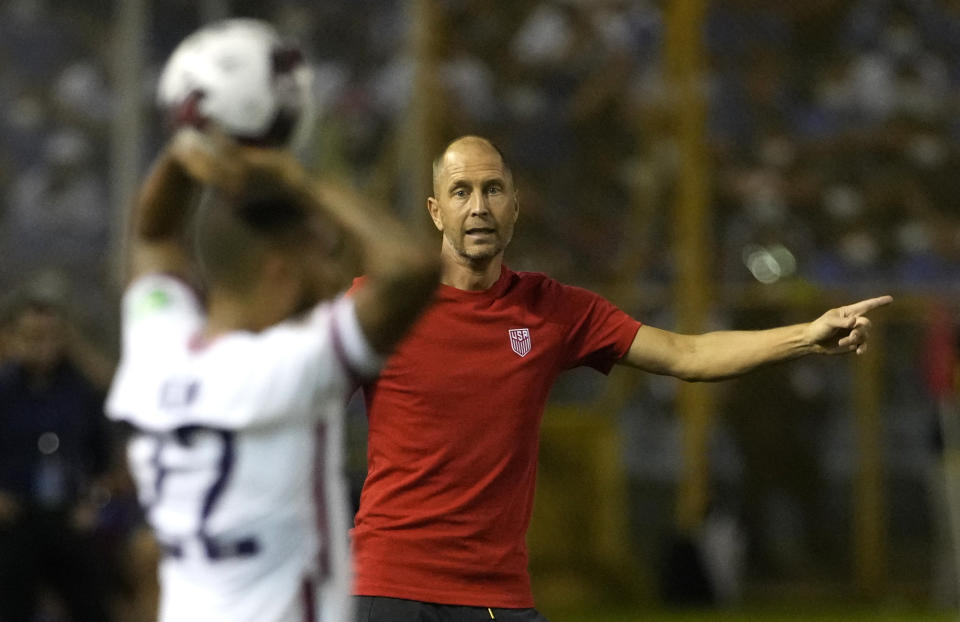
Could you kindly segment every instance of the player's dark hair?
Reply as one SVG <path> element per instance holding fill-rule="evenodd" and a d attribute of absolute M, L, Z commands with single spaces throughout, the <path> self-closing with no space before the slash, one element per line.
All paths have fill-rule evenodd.
<path fill-rule="evenodd" d="M 305 210 L 289 196 L 272 193 L 261 196 L 252 196 L 240 202 L 234 209 L 238 220 L 258 235 L 268 238 L 276 238 L 285 236 L 304 227 L 307 219 Z"/>
<path fill-rule="evenodd" d="M 198 210 L 194 232 L 194 241 L 201 278 L 207 287 L 219 287 L 237 292 L 246 291 L 255 283 L 266 254 L 274 250 L 295 248 L 307 234 L 307 213 L 292 197 L 279 193 L 252 194 L 238 199 L 230 199 L 211 189 L 205 193 Z"/>

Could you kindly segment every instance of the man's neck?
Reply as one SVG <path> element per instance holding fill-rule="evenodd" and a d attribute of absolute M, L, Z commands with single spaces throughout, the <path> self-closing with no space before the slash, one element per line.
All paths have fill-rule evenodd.
<path fill-rule="evenodd" d="M 453 257 L 443 254 L 441 258 L 441 273 L 440 282 L 444 285 L 467 291 L 480 291 L 488 289 L 496 283 L 500 276 L 502 261 L 502 253 L 491 258 L 482 260 L 472 260 L 457 256 Z"/>
<path fill-rule="evenodd" d="M 265 318 L 263 313 L 254 305 L 230 295 L 211 293 L 208 300 L 207 321 L 203 330 L 203 337 L 210 339 L 234 331 L 244 331 L 259 332 L 273 323 L 271 318 Z"/>

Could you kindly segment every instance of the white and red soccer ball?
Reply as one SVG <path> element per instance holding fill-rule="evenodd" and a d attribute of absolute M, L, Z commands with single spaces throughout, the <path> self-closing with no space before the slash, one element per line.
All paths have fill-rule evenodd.
<path fill-rule="evenodd" d="M 201 127 L 212 121 L 227 133 L 243 143 L 275 147 L 294 147 L 306 140 L 312 126 L 312 72 L 300 48 L 283 39 L 271 25 L 258 19 L 233 18 L 212 23 L 191 34 L 178 45 L 165 64 L 158 85 L 158 101 L 174 127 L 189 125 Z"/>

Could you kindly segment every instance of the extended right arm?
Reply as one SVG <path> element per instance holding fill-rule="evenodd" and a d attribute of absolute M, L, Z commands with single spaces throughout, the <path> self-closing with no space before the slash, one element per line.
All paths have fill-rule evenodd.
<path fill-rule="evenodd" d="M 674 376 L 689 381 L 716 381 L 739 376 L 761 366 L 813 354 L 831 355 L 852 352 L 862 353 L 866 349 L 871 323 L 865 314 L 892 302 L 892 296 L 882 296 L 829 310 L 812 322 L 757 331 L 718 331 L 697 335 L 685 335 L 646 326 L 640 328 L 631 347 L 620 363 L 654 373 Z"/>

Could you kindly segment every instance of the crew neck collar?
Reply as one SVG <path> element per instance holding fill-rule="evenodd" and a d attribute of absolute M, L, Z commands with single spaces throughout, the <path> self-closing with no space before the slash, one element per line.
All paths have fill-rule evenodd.
<path fill-rule="evenodd" d="M 437 290 L 438 298 L 452 300 L 475 300 L 487 298 L 497 298 L 505 291 L 509 284 L 511 272 L 505 264 L 502 264 L 499 277 L 496 282 L 487 289 L 479 290 L 464 290 L 448 285 L 440 284 Z"/>

